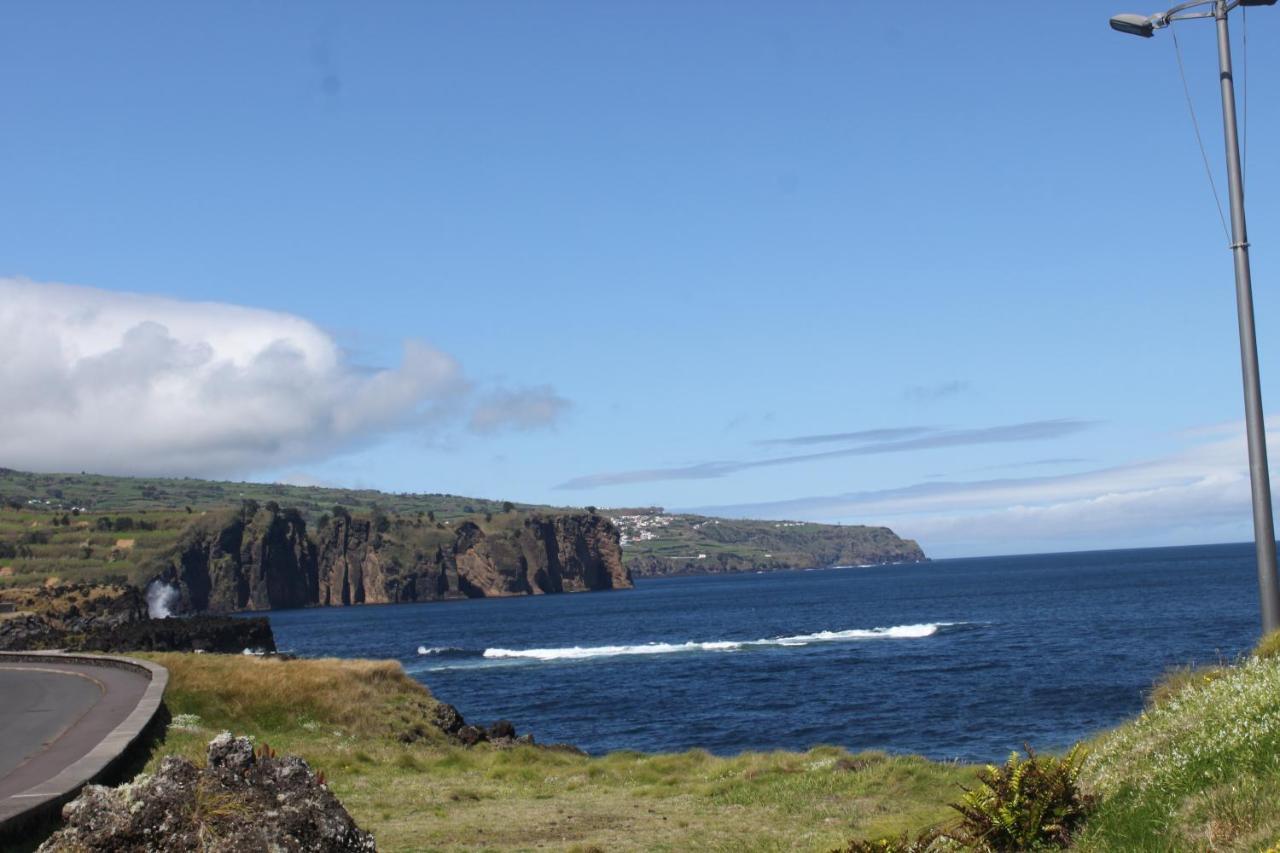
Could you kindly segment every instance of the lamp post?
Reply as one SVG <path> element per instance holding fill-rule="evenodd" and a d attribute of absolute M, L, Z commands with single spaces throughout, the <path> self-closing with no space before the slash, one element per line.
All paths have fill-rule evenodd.
<path fill-rule="evenodd" d="M 1154 32 L 1179 20 L 1212 18 L 1216 21 L 1222 106 L 1230 200 L 1231 242 L 1234 264 L 1255 540 L 1263 633 L 1280 630 L 1280 589 L 1277 585 L 1276 548 L 1257 351 L 1249 256 L 1236 117 L 1236 109 L 1228 27 L 1228 13 L 1238 6 L 1267 6 L 1275 4 L 1277 0 L 1192 0 L 1151 16 L 1124 14 L 1111 18 L 1110 26 L 1117 31 L 1149 38 Z"/>

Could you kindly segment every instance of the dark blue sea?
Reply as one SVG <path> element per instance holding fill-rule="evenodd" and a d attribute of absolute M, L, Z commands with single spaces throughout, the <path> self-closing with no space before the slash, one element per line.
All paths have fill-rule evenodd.
<path fill-rule="evenodd" d="M 723 754 L 762 749 L 802 749 L 817 744 L 917 753 L 936 759 L 995 760 L 1026 743 L 1044 751 L 1063 747 L 1137 713 L 1152 682 L 1170 666 L 1228 660 L 1254 644 L 1260 627 L 1252 545 L 1206 546 L 935 561 L 913 565 L 644 580 L 633 591 L 276 612 L 269 615 L 280 647 L 304 656 L 393 658 L 472 722 L 508 719 L 543 742 L 569 742 L 595 753 L 619 749 L 663 751 L 700 747 Z"/>

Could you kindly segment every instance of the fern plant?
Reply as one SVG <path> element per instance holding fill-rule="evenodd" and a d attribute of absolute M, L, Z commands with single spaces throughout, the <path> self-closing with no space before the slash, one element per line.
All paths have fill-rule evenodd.
<path fill-rule="evenodd" d="M 960 836 L 974 848 L 997 852 L 1039 850 L 1065 847 L 1069 844 L 1072 832 L 1081 824 L 1091 803 L 1079 790 L 1078 781 L 1084 757 L 1083 749 L 1078 745 L 1062 758 L 1041 757 L 1028 747 L 1025 760 L 1014 751 L 1003 766 L 990 765 L 979 773 L 979 785 L 973 789 L 966 788 L 960 801 L 951 805 L 961 816 Z"/>

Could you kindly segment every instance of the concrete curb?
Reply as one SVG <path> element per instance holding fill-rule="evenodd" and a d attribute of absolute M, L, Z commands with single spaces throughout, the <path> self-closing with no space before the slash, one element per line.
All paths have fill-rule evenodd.
<path fill-rule="evenodd" d="M 100 742 L 84 756 L 48 780 L 0 803 L 0 839 L 33 822 L 57 816 L 62 805 L 72 799 L 84 785 L 100 781 L 123 763 L 159 713 L 168 679 L 168 671 L 162 666 L 134 658 L 53 652 L 0 652 L 0 661 L 71 664 L 130 669 L 146 674 L 150 682 L 133 711 Z"/>

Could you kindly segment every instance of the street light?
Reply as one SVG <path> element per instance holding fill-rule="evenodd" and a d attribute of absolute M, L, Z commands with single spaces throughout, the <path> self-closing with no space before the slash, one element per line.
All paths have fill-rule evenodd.
<path fill-rule="evenodd" d="M 1238 6 L 1270 6 L 1277 0 L 1192 0 L 1150 17 L 1130 14 L 1117 15 L 1110 20 L 1110 27 L 1124 33 L 1147 37 L 1179 20 L 1213 17 L 1217 27 L 1221 91 L 1231 214 L 1231 248 L 1234 258 L 1237 302 L 1258 577 L 1264 634 L 1280 629 L 1280 590 L 1277 586 L 1276 547 L 1260 386 L 1247 234 L 1245 216 L 1227 14 Z"/>

